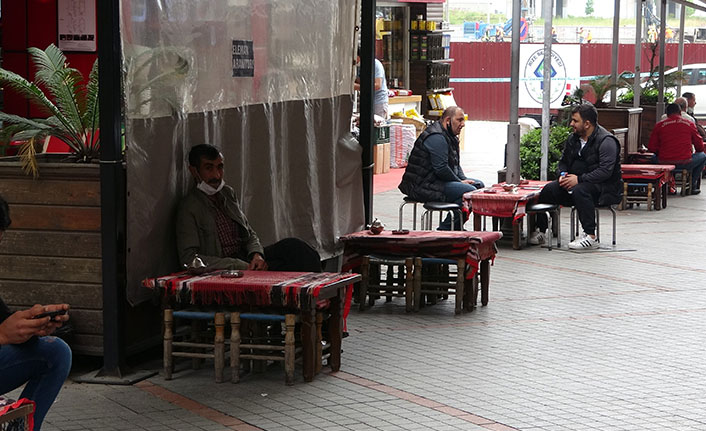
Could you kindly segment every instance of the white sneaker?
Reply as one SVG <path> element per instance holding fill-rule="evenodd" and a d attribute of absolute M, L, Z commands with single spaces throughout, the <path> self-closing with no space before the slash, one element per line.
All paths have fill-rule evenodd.
<path fill-rule="evenodd" d="M 582 236 L 569 243 L 568 248 L 574 250 L 581 250 L 598 249 L 600 244 L 597 239 L 595 239 L 584 233 Z"/>
<path fill-rule="evenodd" d="M 532 232 L 528 240 L 528 243 L 532 245 L 537 245 L 544 244 L 546 240 L 544 232 L 536 231 Z"/>

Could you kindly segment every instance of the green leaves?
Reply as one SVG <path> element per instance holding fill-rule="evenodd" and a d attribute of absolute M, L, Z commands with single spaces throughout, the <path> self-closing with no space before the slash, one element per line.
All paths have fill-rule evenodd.
<path fill-rule="evenodd" d="M 98 104 L 98 75 L 97 60 L 94 64 L 87 83 L 82 85 L 83 77 L 79 71 L 68 66 L 65 55 L 52 43 L 44 51 L 35 47 L 27 49 L 35 66 L 35 82 L 29 82 L 24 78 L 10 71 L 0 68 L 0 84 L 15 90 L 25 97 L 33 104 L 49 115 L 47 119 L 30 119 L 0 112 L 0 119 L 4 124 L 2 139 L 8 141 L 12 140 L 25 142 L 20 151 L 24 166 L 36 175 L 36 164 L 34 143 L 39 142 L 49 135 L 57 138 L 66 143 L 78 159 L 87 161 L 98 156 L 100 147 L 98 137 L 94 131 L 99 127 Z"/>
<path fill-rule="evenodd" d="M 521 140 L 520 145 L 521 176 L 526 179 L 540 179 L 541 152 L 541 128 L 537 128 L 524 135 Z M 573 130 L 567 126 L 555 125 L 550 128 L 549 145 L 547 179 L 552 180 L 557 178 L 557 165 L 563 150 L 564 143 Z"/>

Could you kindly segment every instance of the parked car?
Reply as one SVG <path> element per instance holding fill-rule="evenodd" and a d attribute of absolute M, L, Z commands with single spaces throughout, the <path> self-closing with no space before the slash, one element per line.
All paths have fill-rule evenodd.
<path fill-rule="evenodd" d="M 683 65 L 682 69 L 684 76 L 684 80 L 681 87 L 681 93 L 690 92 L 695 94 L 697 103 L 694 108 L 694 115 L 700 117 L 706 117 L 706 63 L 695 64 Z M 669 75 L 678 71 L 677 67 L 665 71 L 665 75 Z"/>
<path fill-rule="evenodd" d="M 706 63 L 693 64 L 683 65 L 682 70 L 684 76 L 684 80 L 681 87 L 681 92 L 677 97 L 686 92 L 690 92 L 695 94 L 697 103 L 694 108 L 694 115 L 700 118 L 706 118 Z M 665 78 L 669 75 L 677 72 L 679 70 L 675 67 L 665 71 Z M 629 88 L 619 88 L 617 92 L 618 97 L 627 92 Z M 676 91 L 676 86 L 665 87 L 665 90 L 671 90 L 674 94 Z M 607 103 L 610 99 L 610 93 L 608 92 L 603 99 Z M 643 82 L 641 87 L 645 88 L 646 82 Z"/>

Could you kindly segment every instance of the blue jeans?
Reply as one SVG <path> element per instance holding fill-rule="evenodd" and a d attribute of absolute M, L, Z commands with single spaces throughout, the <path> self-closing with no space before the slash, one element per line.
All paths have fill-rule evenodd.
<path fill-rule="evenodd" d="M 462 205 L 463 201 L 463 195 L 468 192 L 485 187 L 482 181 L 477 179 L 469 178 L 475 182 L 473 185 L 460 182 L 446 182 L 444 188 L 445 201 L 451 203 Z M 438 230 L 451 230 L 451 220 L 450 215 L 439 225 Z M 454 213 L 455 223 L 455 230 L 460 230 L 462 227 L 462 213 Z"/>
<path fill-rule="evenodd" d="M 690 163 L 675 166 L 675 171 L 680 171 L 684 169 L 691 171 L 692 190 L 700 190 L 701 174 L 703 170 L 706 163 L 706 154 L 703 152 L 697 152 L 692 155 L 692 159 Z"/>
<path fill-rule="evenodd" d="M 22 398 L 28 398 L 36 403 L 36 410 L 34 414 L 34 430 L 39 431 L 45 416 L 55 399 L 67 377 L 71 368 L 72 354 L 68 345 L 61 339 L 50 336 L 38 338 L 32 338 L 28 342 L 17 345 L 0 345 L 0 395 L 11 391 L 27 383 L 21 395 Z"/>

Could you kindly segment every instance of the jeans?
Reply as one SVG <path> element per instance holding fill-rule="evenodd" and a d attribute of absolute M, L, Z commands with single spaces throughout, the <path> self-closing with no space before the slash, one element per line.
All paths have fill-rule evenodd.
<path fill-rule="evenodd" d="M 542 190 L 539 197 L 539 203 L 559 204 L 566 207 L 575 206 L 577 211 L 579 220 L 585 233 L 591 235 L 595 234 L 596 225 L 595 218 L 595 207 L 600 195 L 600 190 L 596 184 L 588 183 L 579 183 L 572 189 L 572 193 L 570 193 L 559 185 L 557 180 L 546 185 Z M 545 213 L 538 213 L 536 216 L 536 225 L 539 230 L 543 232 L 547 230 L 548 226 L 548 221 Z"/>
<path fill-rule="evenodd" d="M 0 395 L 11 391 L 26 383 L 25 387 L 21 394 L 21 398 L 28 398 L 36 403 L 36 409 L 34 415 L 34 430 L 39 431 L 45 416 L 54 401 L 69 373 L 72 361 L 72 354 L 68 345 L 61 339 L 49 336 L 39 338 L 35 337 L 25 343 L 17 345 L 0 345 Z"/>
<path fill-rule="evenodd" d="M 706 154 L 703 152 L 697 152 L 692 155 L 692 159 L 690 163 L 677 165 L 675 167 L 675 171 L 680 171 L 684 169 L 691 171 L 692 190 L 700 190 L 701 175 L 703 170 L 706 163 Z"/>
<path fill-rule="evenodd" d="M 446 182 L 444 188 L 445 201 L 451 203 L 462 205 L 463 201 L 463 195 L 468 192 L 485 187 L 481 180 L 469 178 L 474 181 L 473 185 L 460 182 Z M 459 212 L 454 212 L 455 224 L 454 230 L 461 230 L 463 224 L 462 219 L 463 215 Z M 451 220 L 450 215 L 447 215 L 446 219 L 439 225 L 438 230 L 451 230 Z"/>

